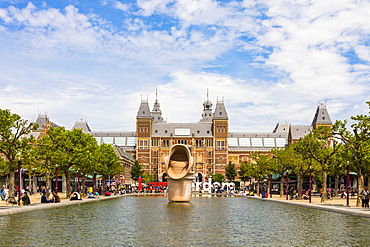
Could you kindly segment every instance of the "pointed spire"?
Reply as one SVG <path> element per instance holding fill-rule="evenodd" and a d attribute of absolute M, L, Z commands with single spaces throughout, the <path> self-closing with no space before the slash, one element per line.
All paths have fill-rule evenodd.
<path fill-rule="evenodd" d="M 152 113 L 151 111 L 153 121 L 156 122 L 163 122 L 163 119 L 162 114 L 160 109 L 160 105 L 158 101 L 158 92 L 156 87 L 156 98 L 153 108 Z"/>
<path fill-rule="evenodd" d="M 317 108 L 313 121 L 311 125 L 314 127 L 318 126 L 319 125 L 332 125 L 332 122 L 330 116 L 328 112 L 325 104 L 324 103 L 320 103 L 317 107 Z"/>
<path fill-rule="evenodd" d="M 209 92 L 207 87 L 207 99 L 203 104 L 203 110 L 202 117 L 200 121 L 201 122 L 211 122 L 212 120 L 212 104 L 210 100 L 209 102 Z"/>

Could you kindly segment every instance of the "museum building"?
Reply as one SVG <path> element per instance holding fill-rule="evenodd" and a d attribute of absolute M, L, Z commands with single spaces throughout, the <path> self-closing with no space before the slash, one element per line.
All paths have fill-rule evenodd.
<path fill-rule="evenodd" d="M 225 174 L 225 168 L 231 162 L 235 164 L 238 170 L 240 164 L 251 161 L 251 154 L 258 152 L 267 153 L 273 148 L 281 148 L 290 144 L 307 134 L 318 125 L 333 125 L 326 107 L 323 103 L 318 105 L 311 125 L 293 125 L 286 123 L 278 123 L 272 132 L 229 132 L 229 119 L 224 100 L 217 100 L 214 110 L 211 101 L 207 99 L 203 104 L 203 110 L 200 121 L 196 123 L 169 123 L 163 119 L 157 96 L 151 111 L 147 99 L 142 99 L 136 118 L 136 131 L 132 132 L 92 131 L 86 121 L 76 121 L 73 129 L 78 128 L 95 137 L 99 144 L 104 143 L 111 144 L 130 154 L 141 163 L 145 173 L 152 173 L 157 181 L 165 181 L 166 171 L 164 159 L 169 153 L 171 146 L 175 144 L 184 144 L 188 146 L 194 159 L 194 169 L 197 181 L 201 181 L 212 174 L 219 173 Z"/>

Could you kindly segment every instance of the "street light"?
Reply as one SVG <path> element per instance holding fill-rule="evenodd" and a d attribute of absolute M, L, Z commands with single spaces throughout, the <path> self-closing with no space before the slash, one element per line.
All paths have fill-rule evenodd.
<path fill-rule="evenodd" d="M 58 165 L 56 165 L 55 178 L 55 184 L 56 182 L 55 187 L 55 192 L 58 193 Z"/>

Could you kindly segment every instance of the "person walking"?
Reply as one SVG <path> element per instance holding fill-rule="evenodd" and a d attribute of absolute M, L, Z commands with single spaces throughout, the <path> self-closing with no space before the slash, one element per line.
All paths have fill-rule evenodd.
<path fill-rule="evenodd" d="M 369 208 L 369 198 L 370 192 L 369 192 L 367 187 L 364 187 L 363 191 L 362 189 L 360 196 L 361 194 L 362 203 L 362 207 Z"/>

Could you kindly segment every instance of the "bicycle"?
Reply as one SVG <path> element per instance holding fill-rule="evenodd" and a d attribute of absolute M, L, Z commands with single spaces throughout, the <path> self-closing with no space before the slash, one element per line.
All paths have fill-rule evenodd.
<path fill-rule="evenodd" d="M 9 206 L 9 204 L 12 206 L 19 204 L 18 203 L 16 199 L 14 198 L 16 197 L 8 197 L 6 200 L 6 206 Z"/>

